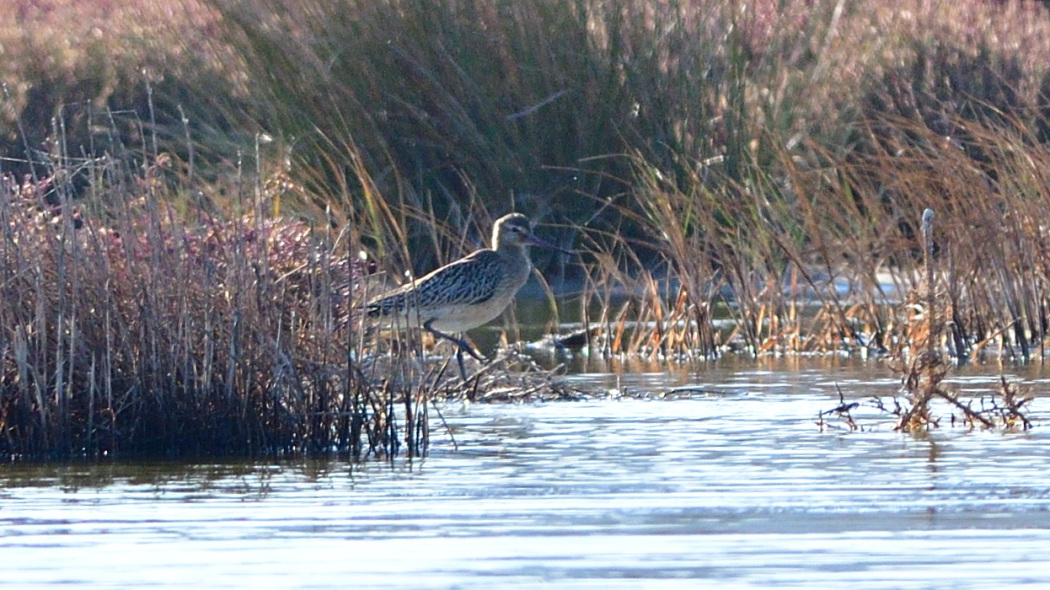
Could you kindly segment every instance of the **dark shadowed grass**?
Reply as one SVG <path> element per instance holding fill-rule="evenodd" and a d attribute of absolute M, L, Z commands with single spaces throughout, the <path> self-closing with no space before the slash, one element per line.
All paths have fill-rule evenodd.
<path fill-rule="evenodd" d="M 4 150 L 22 162 L 43 160 L 36 151 L 57 138 L 51 121 L 66 119 L 67 148 L 73 153 L 116 153 L 110 125 L 89 113 L 135 109 L 139 121 L 155 122 L 158 141 L 182 160 L 197 160 L 200 177 L 213 180 L 239 149 L 248 154 L 260 132 L 274 138 L 265 155 L 306 190 L 286 196 L 285 206 L 354 210 L 373 240 L 385 241 L 382 208 L 428 213 L 403 225 L 419 273 L 439 260 L 423 220 L 430 215 L 454 228 L 469 228 L 478 201 L 494 212 L 515 208 L 540 221 L 641 235 L 633 199 L 636 156 L 681 184 L 702 172 L 706 188 L 721 200 L 745 187 L 764 193 L 763 174 L 789 175 L 784 158 L 801 158 L 821 166 L 826 159 L 871 156 L 894 128 L 869 126 L 872 120 L 918 122 L 947 137 L 959 121 L 1019 120 L 1044 142 L 1041 112 L 1050 56 L 1050 18 L 1041 4 L 1030 2 L 949 3 L 897 0 L 865 6 L 839 0 L 650 2 L 641 0 L 500 3 L 489 0 L 443 1 L 185 0 L 169 4 L 143 0 L 123 4 L 13 1 L 0 9 L 0 41 L 7 57 L 0 68 L 9 90 L 1 113 L 9 128 Z M 138 145 L 144 129 L 131 125 L 116 129 L 123 144 Z"/>

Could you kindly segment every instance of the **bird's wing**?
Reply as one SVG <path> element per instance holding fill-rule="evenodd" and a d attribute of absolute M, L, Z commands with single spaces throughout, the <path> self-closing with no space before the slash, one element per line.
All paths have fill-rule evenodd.
<path fill-rule="evenodd" d="M 402 309 L 415 302 L 422 306 L 439 305 L 476 305 L 491 299 L 495 294 L 500 277 L 501 266 L 499 257 L 493 250 L 481 250 L 393 290 L 370 301 L 367 305 L 370 314 L 387 313 L 392 309 Z"/>

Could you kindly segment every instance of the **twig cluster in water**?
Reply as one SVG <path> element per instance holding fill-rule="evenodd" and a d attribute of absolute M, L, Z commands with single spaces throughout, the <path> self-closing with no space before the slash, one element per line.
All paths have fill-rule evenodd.
<path fill-rule="evenodd" d="M 917 432 L 940 426 L 942 418 L 933 412 L 932 403 L 938 400 L 945 402 L 951 407 L 950 425 L 960 423 L 971 428 L 1029 429 L 1033 425 L 1023 411 L 1032 398 L 1021 391 L 1018 385 L 1008 382 L 1004 376 L 1000 376 L 999 388 L 988 395 L 975 399 L 963 400 L 958 392 L 943 384 L 950 368 L 938 354 L 928 352 L 914 358 L 908 366 L 902 369 L 902 395 L 894 396 L 891 408 L 880 397 L 873 398 L 877 408 L 897 418 L 896 430 Z"/>
<path fill-rule="evenodd" d="M 839 397 L 839 405 L 829 410 L 819 412 L 817 423 L 822 431 L 826 428 L 827 424 L 825 417 L 831 416 L 835 416 L 842 420 L 847 426 L 849 430 L 859 430 L 860 428 L 852 416 L 852 411 L 858 408 L 860 404 L 859 402 L 847 402 L 841 389 L 836 386 Z"/>
<path fill-rule="evenodd" d="M 945 417 L 935 411 L 936 402 L 942 402 L 949 406 L 948 422 L 950 426 L 963 425 L 969 428 L 1013 430 L 1029 430 L 1033 425 L 1026 412 L 1033 396 L 1001 375 L 998 387 L 990 393 L 975 398 L 963 399 L 957 391 L 943 384 L 950 367 L 940 359 L 921 354 L 905 367 L 894 367 L 902 375 L 902 386 L 898 393 L 888 398 L 874 396 L 867 401 L 880 413 L 895 417 L 895 430 L 916 433 L 940 427 Z M 830 417 L 842 420 L 848 430 L 864 430 L 864 426 L 855 419 L 852 413 L 862 406 L 863 401 L 847 401 L 839 388 L 839 406 L 819 412 L 816 424 L 823 430 L 831 426 Z"/>

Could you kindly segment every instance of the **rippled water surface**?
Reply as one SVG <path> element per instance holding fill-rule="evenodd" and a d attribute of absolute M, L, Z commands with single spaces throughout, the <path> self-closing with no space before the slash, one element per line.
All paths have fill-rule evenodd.
<path fill-rule="evenodd" d="M 1050 582 L 1050 438 L 1044 418 L 1048 397 L 1034 401 L 1036 427 L 1028 433 L 988 433 L 946 427 L 924 438 L 892 433 L 890 421 L 866 404 L 854 414 L 869 430 L 818 429 L 816 414 L 837 404 L 837 387 L 851 398 L 893 394 L 896 384 L 885 367 L 794 363 L 769 369 L 730 366 L 683 374 L 582 375 L 576 379 L 613 390 L 691 387 L 691 399 L 443 407 L 459 450 L 436 424 L 428 459 L 352 466 L 341 462 L 195 465 L 176 464 L 0 466 L 0 585 L 118 587 L 574 588 L 798 587 L 803 588 L 979 588 Z M 993 387 L 994 370 L 957 373 L 954 386 L 977 392 Z M 1016 375 L 1038 394 L 1050 391 L 1048 381 L 1032 372 Z"/>

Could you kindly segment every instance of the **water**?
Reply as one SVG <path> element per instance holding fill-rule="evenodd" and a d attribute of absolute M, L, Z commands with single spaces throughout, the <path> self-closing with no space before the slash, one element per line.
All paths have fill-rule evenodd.
<path fill-rule="evenodd" d="M 455 451 L 445 432 L 435 431 L 431 456 L 421 461 L 352 465 L 335 461 L 285 464 L 0 465 L 0 586 L 33 587 L 67 584 L 91 587 L 152 587 L 575 588 L 797 587 L 802 588 L 979 588 L 1050 582 L 1050 437 L 1045 430 L 1046 398 L 1034 402 L 1037 427 L 1027 433 L 972 432 L 947 427 L 922 438 L 891 432 L 891 421 L 867 404 L 853 414 L 868 430 L 850 433 L 833 420 L 823 433 L 816 425 L 817 413 L 837 405 L 837 386 L 852 399 L 892 394 L 896 383 L 883 366 L 794 362 L 763 367 L 726 363 L 697 372 L 582 375 L 574 378 L 615 391 L 697 386 L 691 399 L 507 405 L 454 405 L 443 409 L 459 448 Z M 991 389 L 994 371 L 979 367 L 956 375 L 955 386 L 976 391 Z M 1037 393 L 1047 382 L 1034 368 L 1018 373 Z"/>

